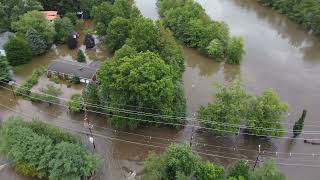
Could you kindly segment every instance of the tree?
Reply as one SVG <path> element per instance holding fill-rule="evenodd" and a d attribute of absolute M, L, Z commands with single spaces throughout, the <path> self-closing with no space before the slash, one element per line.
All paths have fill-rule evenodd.
<path fill-rule="evenodd" d="M 7 59 L 10 65 L 15 66 L 25 64 L 31 61 L 32 57 L 32 51 L 29 45 L 25 40 L 20 37 L 11 37 L 4 46 L 4 48 L 6 52 Z"/>
<path fill-rule="evenodd" d="M 306 110 L 303 110 L 302 116 L 300 118 L 294 125 L 293 130 L 293 135 L 294 133 L 293 137 L 295 138 L 298 137 L 301 133 L 304 126 L 304 122 L 307 112 Z"/>
<path fill-rule="evenodd" d="M 77 54 L 77 61 L 80 62 L 85 62 L 86 60 L 86 58 L 82 50 L 80 49 L 78 49 Z"/>
<path fill-rule="evenodd" d="M 278 168 L 272 159 L 266 159 L 259 167 L 254 170 L 256 171 L 250 171 L 249 175 L 249 179 L 252 180 L 285 180 L 285 176 L 284 175 Z"/>
<path fill-rule="evenodd" d="M 93 24 L 94 22 L 97 32 L 97 34 L 102 37 L 106 35 L 107 34 L 106 31 L 109 23 L 110 23 L 114 16 L 112 4 L 108 2 L 104 2 L 97 6 L 94 6 L 92 10 L 91 15 L 93 19 Z"/>
<path fill-rule="evenodd" d="M 148 179 L 159 180 L 166 179 L 170 180 L 179 179 L 188 179 L 192 176 L 196 177 L 197 179 L 208 180 L 214 179 L 219 180 L 224 180 L 224 171 L 222 167 L 215 166 L 214 164 L 208 162 L 202 161 L 200 157 L 192 152 L 192 150 L 189 145 L 185 144 L 171 144 L 166 150 L 163 154 L 158 155 L 151 153 L 147 158 L 144 165 L 144 173 L 145 171 L 144 179 Z"/>
<path fill-rule="evenodd" d="M 121 59 L 125 57 L 129 57 L 136 56 L 138 53 L 135 48 L 132 47 L 126 44 L 124 45 L 120 48 L 120 49 L 115 52 L 114 59 L 117 60 Z"/>
<path fill-rule="evenodd" d="M 152 20 L 145 18 L 141 17 L 136 20 L 133 24 L 133 26 L 130 32 L 130 39 L 128 39 L 127 43 L 132 47 L 133 47 L 139 52 L 147 51 L 148 50 L 153 52 L 157 51 L 159 47 L 160 37 L 159 31 Z"/>
<path fill-rule="evenodd" d="M 88 104 L 88 106 L 87 108 L 92 110 L 96 110 L 100 111 L 103 110 L 103 109 L 96 107 L 100 105 L 100 100 L 98 92 L 99 91 L 99 87 L 97 83 L 93 81 L 92 81 L 87 84 L 87 86 L 83 89 L 82 94 L 82 96 L 84 100 L 84 103 Z"/>
<path fill-rule="evenodd" d="M 71 112 L 80 112 L 82 109 L 82 103 L 81 94 L 77 93 L 75 94 L 73 94 L 70 99 L 67 103 L 68 107 Z"/>
<path fill-rule="evenodd" d="M 23 0 L 25 1 L 17 0 L 0 0 L 0 17 L 2 18 L 0 22 L 0 32 L 6 31 L 10 31 L 11 29 L 10 24 L 11 26 L 11 22 L 18 20 L 19 16 L 20 16 L 29 11 L 36 10 L 43 10 L 41 3 L 36 0 Z"/>
<path fill-rule="evenodd" d="M 248 132 L 256 135 L 263 136 L 281 136 L 284 132 L 281 122 L 284 114 L 288 108 L 287 104 L 280 101 L 277 95 L 273 90 L 269 89 L 264 91 L 261 96 L 252 99 L 250 102 L 247 118 L 247 123 L 248 129 L 247 127 Z"/>
<path fill-rule="evenodd" d="M 130 20 L 120 17 L 115 17 L 109 24 L 107 30 L 107 34 L 105 40 L 106 44 L 108 48 L 111 52 L 114 52 L 122 47 L 125 43 L 129 35 L 130 27 Z"/>
<path fill-rule="evenodd" d="M 246 107 L 247 101 L 250 97 L 246 92 L 243 87 L 240 81 L 237 81 L 225 86 L 219 85 L 218 90 L 215 95 L 215 100 L 213 103 L 209 103 L 207 107 L 201 106 L 197 113 L 197 117 L 200 122 L 203 126 L 207 128 L 211 128 L 213 133 L 219 134 L 232 133 L 238 132 L 239 128 L 240 121 L 242 120 L 245 115 L 247 106 Z"/>
<path fill-rule="evenodd" d="M 228 177 L 234 177 L 237 179 L 235 180 L 241 179 L 238 177 L 242 177 L 245 180 L 249 180 L 250 165 L 249 165 L 247 161 L 241 160 L 238 161 L 232 166 L 230 170 L 229 169 Z"/>
<path fill-rule="evenodd" d="M 2 56 L 0 56 L 0 81 L 4 81 L 6 82 L 11 80 L 12 79 L 11 68 L 9 65 L 7 60 L 6 57 Z"/>
<path fill-rule="evenodd" d="M 112 106 L 117 106 L 120 104 L 130 106 L 146 107 L 154 109 L 158 109 L 158 113 L 170 115 L 176 110 L 173 106 L 175 90 L 174 74 L 171 67 L 165 64 L 163 60 L 157 54 L 147 51 L 149 52 L 140 53 L 131 57 L 127 57 L 114 61 L 108 61 L 102 65 L 97 74 L 98 80 L 101 84 L 100 87 L 101 99 L 103 99 L 105 104 Z M 125 117 L 112 117 L 110 120 L 113 125 L 118 128 L 136 128 L 141 122 L 134 119 L 136 118 L 145 118 L 151 120 L 175 122 L 181 123 L 181 120 L 175 119 L 163 119 L 159 118 L 155 119 L 141 115 L 137 115 L 121 113 L 119 115 L 130 117 L 133 119 L 129 119 Z"/>
<path fill-rule="evenodd" d="M 232 64 L 239 64 L 244 54 L 245 54 L 244 45 L 243 39 L 239 37 L 235 37 L 231 38 L 228 44 L 227 49 L 227 63 Z"/>
<path fill-rule="evenodd" d="M 75 26 L 77 23 L 78 18 L 76 14 L 76 12 L 68 12 L 62 17 L 69 18 L 73 26 Z"/>
<path fill-rule="evenodd" d="M 26 32 L 26 34 L 25 36 L 27 41 L 31 47 L 32 51 L 32 54 L 38 56 L 36 55 L 40 55 L 46 52 L 47 48 L 48 44 L 47 46 L 46 40 L 41 37 L 41 36 L 35 29 L 31 28 Z"/>
<path fill-rule="evenodd" d="M 59 18 L 54 21 L 54 25 L 56 33 L 55 37 L 55 41 L 59 43 L 65 43 L 67 40 L 70 33 L 73 32 L 74 28 L 74 27 L 71 21 L 68 17 L 62 17 L 64 18 Z"/>
<path fill-rule="evenodd" d="M 59 97 L 62 93 L 62 90 L 54 85 L 52 84 L 47 85 L 44 89 L 43 87 L 40 91 L 44 94 L 41 94 L 41 97 L 42 101 L 50 103 L 49 104 L 50 107 L 53 103 L 55 103 L 59 101 L 58 95 Z"/>
<path fill-rule="evenodd" d="M 47 44 L 52 44 L 56 33 L 54 28 L 54 24 L 50 23 L 44 16 L 42 12 L 36 11 L 29 11 L 23 15 L 19 17 L 19 20 L 12 23 L 12 29 L 17 32 L 21 34 L 26 34 L 28 30 L 32 28 L 34 29 L 46 40 Z"/>

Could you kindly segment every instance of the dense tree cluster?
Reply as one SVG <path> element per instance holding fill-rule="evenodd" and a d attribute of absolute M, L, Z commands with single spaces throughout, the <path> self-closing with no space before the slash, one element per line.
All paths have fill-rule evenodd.
<path fill-rule="evenodd" d="M 223 167 L 218 166 L 210 162 L 206 162 L 201 159 L 198 155 L 194 153 L 189 145 L 183 144 L 173 144 L 168 147 L 164 153 L 159 155 L 152 152 L 145 161 L 144 166 L 144 179 L 161 180 L 185 180 L 189 179 L 212 180 L 284 180 L 285 176 L 280 171 L 272 159 L 267 159 L 262 163 L 254 170 L 252 171 L 249 164 L 245 160 L 240 160 L 235 163 L 225 175 Z"/>
<path fill-rule="evenodd" d="M 312 29 L 316 34 L 320 34 L 320 2 L 317 0 L 257 0 L 267 6 L 270 6 L 282 13 L 287 15 L 292 19 L 304 25 L 308 28 Z"/>
<path fill-rule="evenodd" d="M 40 2 L 36 0 L 23 0 L 25 1 L 19 0 L 0 0 L 0 18 L 1 16 L 0 25 L 0 32 L 7 31 L 11 30 L 11 22 L 17 21 L 19 17 L 20 16 L 29 11 L 36 10 L 42 10 L 43 8 Z"/>
<path fill-rule="evenodd" d="M 98 79 L 100 83 L 100 98 L 104 101 L 101 103 L 107 106 L 126 108 L 138 107 L 138 110 L 150 113 L 158 113 L 170 115 L 185 115 L 186 102 L 182 86 L 181 79 L 185 66 L 181 48 L 175 41 L 173 35 L 170 30 L 165 28 L 161 23 L 142 17 L 138 9 L 133 5 L 131 1 L 123 0 L 115 0 L 113 4 L 105 2 L 100 5 L 93 8 L 92 15 L 98 34 L 105 42 L 109 50 L 115 53 L 114 59 L 103 64 L 98 73 Z M 145 123 L 135 120 L 139 118 L 145 121 L 157 121 L 181 123 L 179 119 L 176 120 L 160 118 L 151 118 L 150 116 L 113 112 L 113 116 L 110 121 L 115 126 L 119 128 L 133 128 Z M 147 106 L 148 109 L 142 108 Z M 137 108 L 132 109 L 137 110 Z"/>
<path fill-rule="evenodd" d="M 245 52 L 242 38 L 231 38 L 230 35 L 228 26 L 222 22 L 212 21 L 203 8 L 197 3 L 193 0 L 158 0 L 159 13 L 163 17 L 162 20 L 164 25 L 172 30 L 174 34 L 180 41 L 189 46 L 195 48 L 199 50 L 203 53 L 219 61 L 226 60 L 227 63 L 234 64 L 239 64 Z"/>
<path fill-rule="evenodd" d="M 275 92 L 270 89 L 263 92 L 261 96 L 254 97 L 247 94 L 240 82 L 235 82 L 225 86 L 219 86 L 215 95 L 215 99 L 214 103 L 209 103 L 207 107 L 202 106 L 199 108 L 197 116 L 201 124 L 205 127 L 212 129 L 211 131 L 217 134 L 232 133 L 237 133 L 241 122 L 245 122 L 247 126 L 247 131 L 251 134 L 262 136 L 281 136 L 284 132 L 281 122 L 283 120 L 283 116 L 287 109 L 287 104 L 281 102 Z"/>
<path fill-rule="evenodd" d="M 73 32 L 74 28 L 73 22 L 67 17 L 62 17 L 64 18 L 59 18 L 54 21 L 54 27 L 56 32 L 55 37 L 55 42 L 60 43 L 64 43 L 66 42 L 68 37 L 71 32 Z"/>
<path fill-rule="evenodd" d="M 97 169 L 99 165 L 97 157 L 85 149 L 80 143 L 77 137 L 74 136 L 59 129 L 36 120 L 29 122 L 24 122 L 22 118 L 13 117 L 5 121 L 1 129 L 1 152 L 5 154 L 10 160 L 15 168 L 22 174 L 34 177 L 49 179 L 66 179 L 79 180 L 79 179 L 91 176 Z"/>

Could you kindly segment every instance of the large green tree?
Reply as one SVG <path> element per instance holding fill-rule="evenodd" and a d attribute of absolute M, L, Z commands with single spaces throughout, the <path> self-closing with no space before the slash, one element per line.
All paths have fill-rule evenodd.
<path fill-rule="evenodd" d="M 158 109 L 158 113 L 169 115 L 176 113 L 174 105 L 175 101 L 180 101 L 175 98 L 176 91 L 181 89 L 177 88 L 174 78 L 174 73 L 171 66 L 165 64 L 158 54 L 150 52 L 145 52 L 129 57 L 125 57 L 121 59 L 104 63 L 98 72 L 98 79 L 101 84 L 100 87 L 100 92 L 105 104 L 112 106 L 117 106 L 120 104 L 131 106 L 146 107 L 154 109 Z M 134 128 L 143 123 L 141 121 L 137 121 L 136 118 L 146 118 L 150 120 L 159 121 L 179 122 L 182 120 L 173 119 L 154 118 L 132 114 L 117 113 L 117 114 L 125 117 L 115 116 L 111 118 L 111 122 L 115 127 L 122 128 Z"/>
<path fill-rule="evenodd" d="M 132 28 L 130 32 L 130 38 L 127 43 L 131 46 L 135 48 L 138 52 L 147 51 L 147 50 L 152 51 L 157 51 L 159 49 L 160 37 L 160 33 L 157 27 L 154 22 L 150 19 L 144 18 L 138 18 L 134 23 Z"/>
<path fill-rule="evenodd" d="M 0 56 L 0 81 L 7 81 L 11 80 L 12 76 L 11 73 L 11 69 L 7 60 L 6 57 L 2 56 Z"/>
<path fill-rule="evenodd" d="M 42 10 L 43 8 L 40 2 L 36 0 L 0 0 L 0 18 L 1 16 L 0 25 L 0 32 L 7 31 L 11 30 L 11 22 L 18 20 L 19 16 L 20 16 L 29 11 L 36 10 Z"/>
<path fill-rule="evenodd" d="M 288 106 L 287 104 L 280 101 L 277 95 L 273 90 L 269 89 L 264 91 L 261 96 L 256 97 L 251 100 L 247 114 L 247 124 L 249 133 L 255 134 L 263 136 L 281 136 L 284 132 L 284 130 L 281 123 L 283 119 Z"/>
<path fill-rule="evenodd" d="M 87 108 L 93 110 L 103 111 L 103 108 L 99 108 L 100 104 L 101 104 L 99 96 L 99 87 L 97 83 L 98 82 L 90 81 L 83 90 L 82 93 L 82 97 L 84 101 L 87 105 Z"/>
<path fill-rule="evenodd" d="M 224 169 L 209 162 L 204 161 L 197 155 L 193 153 L 189 145 L 185 144 L 171 144 L 163 154 L 158 155 L 151 153 L 148 157 L 145 162 L 144 171 L 145 172 L 144 177 L 145 179 L 160 180 L 168 179 L 169 180 L 182 179 L 180 180 L 191 179 L 192 176 L 197 179 L 206 180 L 224 180 Z"/>
<path fill-rule="evenodd" d="M 31 61 L 32 55 L 32 51 L 30 46 L 27 42 L 27 41 L 20 37 L 11 37 L 4 46 L 4 48 L 6 52 L 7 59 L 10 65 L 15 66 L 25 64 Z"/>
<path fill-rule="evenodd" d="M 46 40 L 47 44 L 49 44 L 53 43 L 54 37 L 56 33 L 54 28 L 54 24 L 50 23 L 44 16 L 41 11 L 29 11 L 23 15 L 18 18 L 20 19 L 12 23 L 12 29 L 18 33 L 22 34 L 26 34 L 28 30 L 32 28 L 34 29 Z"/>
<path fill-rule="evenodd" d="M 207 107 L 203 106 L 200 107 L 197 113 L 197 117 L 200 122 L 204 127 L 209 128 L 211 132 L 218 134 L 230 133 L 234 132 L 235 134 L 239 129 L 239 125 L 244 116 L 245 117 L 247 106 L 247 101 L 250 96 L 248 96 L 241 82 L 237 81 L 229 84 L 225 86 L 219 85 L 216 93 L 215 94 L 215 100 L 213 103 L 209 103 Z"/>
<path fill-rule="evenodd" d="M 130 21 L 131 20 L 120 17 L 117 17 L 113 19 L 112 20 L 109 24 L 107 30 L 107 34 L 105 40 L 105 42 L 109 50 L 109 51 L 114 52 L 119 49 L 124 45 L 126 41 L 129 36 L 130 29 Z"/>
<path fill-rule="evenodd" d="M 68 17 L 62 17 L 64 18 L 59 18 L 54 21 L 54 25 L 56 33 L 55 36 L 55 41 L 59 43 L 64 43 L 66 42 L 69 35 L 74 29 L 74 27 L 71 21 Z"/>

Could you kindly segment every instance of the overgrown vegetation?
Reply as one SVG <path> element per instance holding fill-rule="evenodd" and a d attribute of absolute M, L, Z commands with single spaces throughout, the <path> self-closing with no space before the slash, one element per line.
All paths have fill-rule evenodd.
<path fill-rule="evenodd" d="M 1 56 L 0 57 L 0 81 L 2 81 L 6 82 L 11 80 L 12 78 L 11 67 L 10 67 L 8 62 L 6 58 L 7 57 Z"/>
<path fill-rule="evenodd" d="M 36 85 L 38 82 L 38 80 L 43 73 L 44 73 L 44 69 L 37 69 L 33 71 L 31 77 L 27 79 L 25 83 L 24 83 L 15 90 L 17 95 L 20 96 L 24 96 L 29 94 L 31 89 L 32 89 L 32 87 Z"/>
<path fill-rule="evenodd" d="M 159 12 L 162 17 L 162 21 L 165 27 L 167 27 L 174 32 L 175 37 L 176 37 L 182 42 L 186 45 L 197 49 L 201 52 L 219 61 L 226 60 L 227 63 L 232 64 L 239 64 L 245 52 L 242 38 L 238 37 L 230 37 L 229 29 L 228 25 L 223 22 L 213 21 L 210 18 L 205 12 L 205 10 L 197 3 L 193 0 L 158 0 L 158 4 Z"/>
<path fill-rule="evenodd" d="M 247 94 L 241 83 L 237 81 L 225 86 L 220 85 L 215 95 L 215 99 L 214 103 L 210 103 L 207 107 L 201 106 L 197 112 L 197 116 L 203 127 L 210 128 L 212 132 L 216 134 L 237 133 L 241 122 L 247 123 L 247 131 L 251 134 L 259 136 L 280 136 L 284 134 L 284 129 L 281 123 L 288 106 L 287 104 L 280 101 L 276 93 L 270 89 L 264 91 L 261 96 L 255 97 Z"/>
<path fill-rule="evenodd" d="M 297 22 L 302 24 L 306 27 L 312 30 L 315 34 L 320 34 L 320 2 L 317 0 L 264 0 L 256 0 L 267 6 L 269 6 L 277 10 L 281 13 L 288 15 L 289 17 Z"/>
<path fill-rule="evenodd" d="M 37 120 L 30 122 L 24 122 L 22 118 L 16 117 L 11 117 L 5 121 L 0 131 L 1 135 L 0 138 L 1 152 L 9 158 L 16 170 L 25 175 L 34 177 L 50 179 L 62 179 L 79 180 L 85 177 L 90 177 L 97 169 L 99 165 L 98 158 L 83 147 L 78 138 L 57 128 L 41 122 Z"/>

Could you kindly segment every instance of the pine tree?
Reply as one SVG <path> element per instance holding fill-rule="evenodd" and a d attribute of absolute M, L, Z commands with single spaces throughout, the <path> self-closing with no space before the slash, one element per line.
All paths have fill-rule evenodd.
<path fill-rule="evenodd" d="M 295 138 L 300 135 L 304 126 L 304 122 L 307 112 L 306 110 L 303 110 L 302 116 L 300 118 L 295 124 L 293 128 L 293 135 L 294 133 L 293 137 Z"/>
<path fill-rule="evenodd" d="M 26 32 L 26 34 L 25 36 L 27 41 L 31 47 L 32 51 L 32 54 L 37 56 L 45 53 L 48 47 L 46 40 L 43 38 L 41 36 L 35 29 L 31 28 Z"/>
<path fill-rule="evenodd" d="M 77 56 L 77 61 L 80 62 L 85 62 L 86 60 L 86 58 L 82 50 L 80 49 L 78 49 Z"/>

